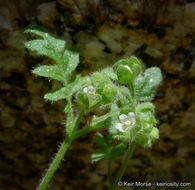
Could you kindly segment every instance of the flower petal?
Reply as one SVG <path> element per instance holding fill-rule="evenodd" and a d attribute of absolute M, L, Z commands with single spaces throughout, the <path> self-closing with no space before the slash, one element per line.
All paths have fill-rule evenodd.
<path fill-rule="evenodd" d="M 131 126 L 134 126 L 136 122 L 136 119 L 134 118 L 131 119 L 132 123 Z"/>
<path fill-rule="evenodd" d="M 86 93 L 88 92 L 88 91 L 87 87 L 82 90 Z"/>
<path fill-rule="evenodd" d="M 88 90 L 93 91 L 95 91 L 95 88 L 94 87 L 90 85 L 88 88 Z"/>
<path fill-rule="evenodd" d="M 126 121 L 127 119 L 127 115 L 123 114 L 122 113 L 119 117 L 119 118 L 122 123 Z"/>
<path fill-rule="evenodd" d="M 135 118 L 135 116 L 134 112 L 129 112 L 128 115 L 129 118 Z"/>
<path fill-rule="evenodd" d="M 123 127 L 124 126 L 120 123 L 117 123 L 115 127 L 117 129 L 122 132 L 124 132 Z"/>

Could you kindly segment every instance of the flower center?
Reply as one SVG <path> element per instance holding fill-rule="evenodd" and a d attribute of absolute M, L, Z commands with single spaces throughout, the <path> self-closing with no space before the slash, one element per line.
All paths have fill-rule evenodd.
<path fill-rule="evenodd" d="M 88 90 L 88 94 L 91 95 L 95 95 L 95 90 Z"/>
<path fill-rule="evenodd" d="M 128 120 L 124 122 L 125 127 L 126 126 L 129 126 L 133 123 L 129 120 Z"/>

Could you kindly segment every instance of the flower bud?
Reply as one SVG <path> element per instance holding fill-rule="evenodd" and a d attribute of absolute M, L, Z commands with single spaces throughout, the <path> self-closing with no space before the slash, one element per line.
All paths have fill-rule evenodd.
<path fill-rule="evenodd" d="M 129 65 L 132 70 L 134 78 L 135 78 L 140 74 L 141 70 L 141 64 L 139 60 L 134 56 L 131 56 L 129 60 Z"/>
<path fill-rule="evenodd" d="M 116 71 L 120 65 L 128 65 L 130 63 L 125 59 L 121 59 L 123 60 L 119 60 L 119 61 L 115 63 L 115 66 L 114 64 Z"/>
<path fill-rule="evenodd" d="M 123 84 L 127 84 L 133 82 L 133 74 L 131 68 L 127 65 L 119 65 L 117 69 L 117 75 L 120 83 Z"/>

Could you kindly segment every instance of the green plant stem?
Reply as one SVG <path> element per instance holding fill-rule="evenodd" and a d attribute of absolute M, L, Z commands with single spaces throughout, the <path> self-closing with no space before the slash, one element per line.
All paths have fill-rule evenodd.
<path fill-rule="evenodd" d="M 134 99 L 135 98 L 134 85 L 132 82 L 130 83 L 129 84 L 131 91 L 132 99 Z"/>
<path fill-rule="evenodd" d="M 49 168 L 47 172 L 43 178 L 37 190 L 45 190 L 53 175 L 59 165 L 60 162 L 63 158 L 67 150 L 71 143 L 71 141 L 69 141 L 65 140 L 61 145 L 59 150 L 54 159 L 49 167 Z"/>
<path fill-rule="evenodd" d="M 74 140 L 83 135 L 93 130 L 96 130 L 101 128 L 105 126 L 102 124 L 100 124 L 95 126 L 90 126 L 84 127 L 84 128 L 77 131 L 76 130 L 73 137 L 73 141 Z"/>
<path fill-rule="evenodd" d="M 118 182 L 120 181 L 124 173 L 127 166 L 128 162 L 131 157 L 133 152 L 136 145 L 136 142 L 134 141 L 132 142 L 131 143 L 127 151 L 126 155 L 120 168 L 115 181 L 113 185 L 113 186 L 112 190 L 116 190 Z"/>
<path fill-rule="evenodd" d="M 51 164 L 47 172 L 43 178 L 38 188 L 38 190 L 45 190 L 49 182 L 54 174 L 54 173 L 59 165 L 60 162 L 63 158 L 66 152 L 72 141 L 72 138 L 71 138 L 73 135 L 69 136 L 68 135 L 63 143 L 62 143 L 60 148 L 54 159 Z M 80 120 L 84 112 L 82 109 L 77 115 L 75 121 L 74 119 L 74 123 L 72 127 L 73 129 L 72 134 L 73 134 L 75 130 L 78 126 Z M 73 118 L 72 117 L 72 110 L 70 106 L 69 110 L 70 108 L 71 113 L 69 113 L 69 117 Z M 71 107 L 71 103 L 69 100 L 69 104 Z M 69 124 L 70 126 L 70 123 Z"/>
<path fill-rule="evenodd" d="M 79 124 L 80 120 L 84 113 L 84 110 L 81 110 L 77 115 L 75 121 L 72 133 L 72 137 L 75 132 Z"/>
<path fill-rule="evenodd" d="M 112 164 L 112 159 L 109 158 L 108 161 L 108 177 L 111 190 L 113 185 L 112 172 L 111 168 Z"/>

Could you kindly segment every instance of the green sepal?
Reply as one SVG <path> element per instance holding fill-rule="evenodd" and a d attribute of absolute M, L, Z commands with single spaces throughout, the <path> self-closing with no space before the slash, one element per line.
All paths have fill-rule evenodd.
<path fill-rule="evenodd" d="M 67 95 L 67 93 L 66 88 L 62 87 L 64 88 L 61 88 L 57 90 L 50 91 L 50 92 L 45 94 L 44 96 L 44 100 L 45 99 L 52 101 L 57 101 L 62 99 L 66 99 Z"/>
<path fill-rule="evenodd" d="M 106 80 L 104 76 L 104 75 L 99 72 L 94 73 L 91 77 L 91 80 L 95 87 L 100 91 L 104 89 L 105 84 Z"/>
<path fill-rule="evenodd" d="M 105 86 L 102 92 L 101 93 L 103 103 L 106 104 L 113 103 L 113 100 L 114 102 L 117 94 L 117 93 L 116 89 L 114 85 L 107 83 L 109 84 L 105 84 Z"/>
<path fill-rule="evenodd" d="M 108 67 L 104 69 L 101 71 L 101 75 L 102 74 L 105 76 L 103 77 L 107 77 L 112 80 L 117 81 L 118 80 L 117 76 L 114 71 L 112 67 Z"/>
<path fill-rule="evenodd" d="M 118 94 L 120 102 L 122 107 L 126 107 L 128 105 L 132 104 L 132 100 L 133 102 L 131 95 L 131 94 L 128 88 L 124 86 L 122 86 L 117 89 L 118 90 Z"/>
<path fill-rule="evenodd" d="M 110 152 L 109 157 L 113 159 L 115 159 L 123 155 L 126 149 L 126 147 L 124 143 L 121 143 L 115 146 L 112 146 Z"/>
<path fill-rule="evenodd" d="M 96 142 L 99 148 L 105 150 L 109 147 L 108 146 L 106 142 L 105 143 L 105 138 L 104 137 L 101 133 L 97 132 L 96 135 Z"/>
<path fill-rule="evenodd" d="M 138 136 L 136 139 L 137 143 L 144 147 L 150 147 L 151 145 L 151 141 L 149 137 L 147 136 Z"/>
<path fill-rule="evenodd" d="M 89 102 L 87 94 L 84 92 L 79 92 L 77 95 L 77 100 L 80 105 L 85 109 L 88 109 L 89 107 Z"/>
<path fill-rule="evenodd" d="M 94 163 L 92 162 L 97 162 L 106 157 L 106 153 L 101 149 L 98 149 L 94 151 L 91 155 L 91 162 Z"/>
<path fill-rule="evenodd" d="M 98 94 L 94 95 L 96 96 L 88 96 L 89 102 L 89 108 L 91 109 L 95 108 L 99 103 L 100 105 L 101 100 L 102 102 L 102 97 Z"/>
<path fill-rule="evenodd" d="M 134 56 L 131 56 L 129 60 L 129 65 L 132 70 L 134 78 L 135 78 L 140 74 L 141 70 L 141 64 L 139 60 Z"/>
<path fill-rule="evenodd" d="M 151 133 L 151 132 L 154 127 L 152 124 L 145 123 L 147 124 L 143 125 L 145 124 L 142 124 L 143 128 L 142 131 L 143 129 L 142 133 L 143 135 L 147 135 Z"/>
<path fill-rule="evenodd" d="M 155 109 L 154 105 L 152 103 L 148 102 L 145 102 L 140 104 L 136 107 L 136 111 L 139 112 L 146 112 L 150 111 L 150 112 L 154 113 Z"/>
<path fill-rule="evenodd" d="M 152 140 L 153 141 L 159 138 L 159 130 L 158 129 L 154 127 L 151 132 L 150 135 L 150 137 Z"/>
<path fill-rule="evenodd" d="M 45 65 L 41 65 L 43 66 L 39 66 L 35 68 L 32 72 L 34 74 L 41 76 L 46 77 L 60 81 L 63 83 L 65 80 L 63 73 L 58 67 L 57 65 L 51 65 L 53 66 Z"/>
<path fill-rule="evenodd" d="M 118 77 L 119 83 L 124 84 L 128 84 L 133 82 L 134 76 L 133 78 L 133 73 L 131 69 L 128 65 L 119 65 L 116 71 L 117 71 L 117 75 Z"/>

